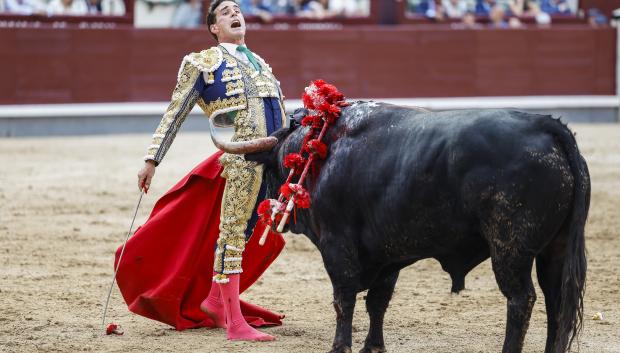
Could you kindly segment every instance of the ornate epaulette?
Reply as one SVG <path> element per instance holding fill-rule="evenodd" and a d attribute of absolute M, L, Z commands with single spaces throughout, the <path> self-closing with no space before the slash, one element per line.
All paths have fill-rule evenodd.
<path fill-rule="evenodd" d="M 223 61 L 223 54 L 220 48 L 216 47 L 212 47 L 197 53 L 191 53 L 185 56 L 184 58 L 178 74 L 179 78 L 186 63 L 191 65 L 200 71 L 208 73 L 213 72 L 219 68 Z"/>

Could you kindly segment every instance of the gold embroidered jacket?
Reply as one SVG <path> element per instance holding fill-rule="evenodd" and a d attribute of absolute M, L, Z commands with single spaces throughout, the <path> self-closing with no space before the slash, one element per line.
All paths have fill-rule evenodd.
<path fill-rule="evenodd" d="M 154 134 L 144 160 L 153 160 L 157 165 L 161 162 L 173 141 L 181 125 L 196 103 L 200 106 L 208 118 L 213 119 L 222 114 L 231 114 L 234 121 L 235 133 L 232 140 L 241 141 L 266 136 L 270 129 L 263 128 L 265 124 L 265 115 L 262 98 L 271 97 L 276 98 L 280 108 L 282 123 L 284 119 L 284 112 L 280 87 L 269 66 L 261 57 L 255 54 L 261 68 L 260 72 L 238 60 L 220 45 L 197 53 L 192 53 L 185 56 L 179 69 L 176 86 L 172 94 L 171 102 Z"/>

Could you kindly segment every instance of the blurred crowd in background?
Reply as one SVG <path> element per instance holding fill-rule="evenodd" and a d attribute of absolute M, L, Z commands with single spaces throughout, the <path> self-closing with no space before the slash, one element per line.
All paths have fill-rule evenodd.
<path fill-rule="evenodd" d="M 246 16 L 258 16 L 265 22 L 269 22 L 273 16 L 291 16 L 318 19 L 341 16 L 368 16 L 370 11 L 370 0 L 237 0 Z M 58 15 L 74 15 L 78 16 L 92 14 L 116 15 L 125 13 L 125 5 L 123 0 L 0 0 L 0 12 L 25 15 L 35 14 Z M 187 19 L 188 23 L 183 27 L 192 27 L 201 23 L 204 1 L 200 0 L 137 0 L 146 3 L 151 7 L 161 5 L 177 5 L 177 17 Z"/>
<path fill-rule="evenodd" d="M 554 18 L 565 16 L 575 16 L 586 17 L 592 25 L 603 25 L 609 22 L 606 16 L 596 9 L 591 9 L 585 14 L 578 14 L 578 0 L 398 0 L 405 7 L 408 14 L 426 18 L 438 22 L 450 22 L 454 27 L 473 28 L 483 27 L 504 28 L 518 28 L 524 26 L 523 21 L 534 22 L 539 25 L 550 25 Z M 287 17 L 323 20 L 351 17 L 364 17 L 370 15 L 370 0 L 237 0 L 245 16 L 258 18 L 263 23 L 273 22 L 277 18 Z M 136 27 L 158 27 L 195 28 L 205 24 L 205 6 L 208 2 L 204 0 L 135 0 L 134 23 Z M 126 11 L 124 0 L 0 0 L 0 13 L 28 15 L 34 14 L 51 16 L 56 15 L 124 15 Z"/>
<path fill-rule="evenodd" d="M 275 15 L 278 16 L 284 15 L 308 18 L 323 18 L 339 16 L 351 17 L 358 16 L 365 16 L 369 15 L 370 9 L 370 0 L 240 0 L 240 5 L 245 14 L 258 16 L 268 18 Z"/>
<path fill-rule="evenodd" d="M 494 9 L 501 9 L 513 16 L 535 15 L 541 12 L 551 15 L 568 15 L 575 14 L 577 7 L 577 1 L 559 0 L 438 0 L 408 0 L 408 6 L 410 11 L 434 18 L 460 18 L 469 12 L 479 15 L 488 16 L 492 13 Z"/>
<path fill-rule="evenodd" d="M 27 15 L 68 15 L 75 16 L 98 15 L 108 15 L 121 16 L 125 14 L 125 4 L 123 0 L 0 0 L 0 12 L 12 14 Z"/>
<path fill-rule="evenodd" d="M 523 26 L 522 18 L 533 18 L 538 25 L 550 25 L 553 17 L 570 16 L 577 16 L 578 5 L 577 0 L 407 0 L 408 11 L 438 21 L 452 21 L 460 18 L 462 26 L 471 27 L 477 27 L 482 25 L 476 19 L 489 18 L 485 22 L 487 26 L 498 28 L 517 28 Z M 607 23 L 608 19 L 596 9 L 591 9 L 589 14 L 582 14 L 588 17 L 592 25 L 602 25 Z"/>
<path fill-rule="evenodd" d="M 245 16 L 256 16 L 263 22 L 268 23 L 273 21 L 274 17 L 287 16 L 320 20 L 325 19 L 339 17 L 353 17 L 368 16 L 370 13 L 370 0 L 237 0 Z M 172 27 L 196 27 L 201 24 L 202 0 L 182 0 L 173 16 L 172 23 Z"/>

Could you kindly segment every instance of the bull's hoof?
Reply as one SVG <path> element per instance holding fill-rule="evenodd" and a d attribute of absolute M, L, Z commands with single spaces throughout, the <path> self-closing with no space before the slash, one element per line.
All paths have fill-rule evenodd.
<path fill-rule="evenodd" d="M 451 288 L 451 293 L 458 294 L 459 294 L 459 292 L 465 289 L 464 281 L 453 281 Z"/>
<path fill-rule="evenodd" d="M 386 347 L 369 346 L 365 346 L 359 353 L 385 353 L 388 351 L 384 348 Z"/>
<path fill-rule="evenodd" d="M 351 347 L 342 345 L 339 346 L 335 347 L 334 347 L 327 353 L 352 353 L 352 351 Z"/>

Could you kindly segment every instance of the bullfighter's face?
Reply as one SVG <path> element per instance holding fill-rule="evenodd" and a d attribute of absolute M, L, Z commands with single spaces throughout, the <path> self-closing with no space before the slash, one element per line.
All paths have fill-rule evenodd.
<path fill-rule="evenodd" d="M 225 43 L 244 44 L 244 40 L 246 29 L 245 21 L 238 5 L 232 1 L 224 1 L 215 9 L 216 19 L 215 23 L 211 25 L 210 29 L 212 33 L 216 35 L 220 43 Z"/>

